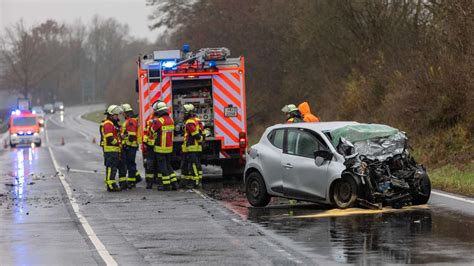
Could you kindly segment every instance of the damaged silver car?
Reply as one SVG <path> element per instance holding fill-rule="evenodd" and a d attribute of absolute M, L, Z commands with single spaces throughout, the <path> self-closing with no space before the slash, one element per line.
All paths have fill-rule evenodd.
<path fill-rule="evenodd" d="M 251 205 L 260 207 L 268 204 L 273 196 L 330 204 L 340 208 L 347 208 L 357 205 L 369 208 L 381 208 L 386 205 L 398 208 L 408 205 L 425 204 L 430 198 L 431 184 L 425 168 L 414 160 L 409 152 L 408 140 L 404 132 L 386 125 L 374 124 L 364 124 L 353 122 L 325 122 L 323 123 L 309 123 L 281 124 L 270 127 L 264 133 L 259 143 L 251 147 L 248 152 L 244 178 L 247 198 Z"/>

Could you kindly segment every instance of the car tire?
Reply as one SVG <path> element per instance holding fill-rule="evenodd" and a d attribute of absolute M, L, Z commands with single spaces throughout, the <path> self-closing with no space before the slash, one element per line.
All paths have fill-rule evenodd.
<path fill-rule="evenodd" d="M 261 175 L 257 172 L 253 172 L 249 174 L 246 183 L 246 195 L 249 202 L 252 206 L 258 207 L 262 207 L 266 206 L 270 202 L 271 196 L 267 192 L 266 186 L 264 181 Z"/>
<path fill-rule="evenodd" d="M 419 205 L 426 204 L 428 201 L 430 197 L 431 191 L 431 182 L 428 175 L 424 174 L 420 182 L 420 190 L 417 194 L 412 196 L 412 204 L 415 205 Z"/>
<path fill-rule="evenodd" d="M 349 177 L 344 177 L 338 180 L 337 180 L 332 191 L 332 201 L 337 208 L 344 209 L 354 206 L 357 200 L 358 193 L 357 192 L 357 185 L 353 178 Z"/>
<path fill-rule="evenodd" d="M 10 146 L 11 148 L 15 148 L 16 146 L 17 145 L 10 142 Z"/>
<path fill-rule="evenodd" d="M 36 148 L 37 147 L 41 147 L 42 142 L 41 141 L 37 143 L 35 143 Z"/>

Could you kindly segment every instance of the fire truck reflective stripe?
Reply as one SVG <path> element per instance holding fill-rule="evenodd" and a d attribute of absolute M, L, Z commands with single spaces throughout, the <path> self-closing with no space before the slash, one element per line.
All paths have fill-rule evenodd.
<path fill-rule="evenodd" d="M 215 108 L 215 113 L 220 116 L 223 120 L 224 121 L 229 125 L 236 131 L 236 135 L 238 135 L 241 130 L 242 127 L 240 126 L 230 119 L 225 117 L 224 112 L 223 114 L 222 110 L 217 108 L 216 110 Z"/>
<path fill-rule="evenodd" d="M 215 124 L 217 127 L 218 131 L 220 131 L 222 136 L 223 135 L 224 135 L 228 137 L 228 138 L 224 138 L 224 144 L 227 145 L 232 145 L 238 143 L 237 133 L 235 133 L 231 132 L 228 128 L 229 128 L 224 121 L 217 119 L 215 120 Z M 228 141 L 229 137 L 232 141 L 233 139 L 233 142 L 228 143 Z"/>
<path fill-rule="evenodd" d="M 219 77 L 227 84 L 240 96 L 240 88 L 235 84 L 240 82 L 236 81 L 232 81 L 233 77 L 230 74 L 230 73 L 223 72 L 222 74 L 217 77 Z"/>
<path fill-rule="evenodd" d="M 151 85 L 150 83 L 149 89 L 151 96 L 151 102 L 150 100 L 149 103 L 151 104 L 155 101 L 152 101 L 153 99 L 157 98 L 157 94 L 161 93 L 160 92 L 160 91 L 161 90 L 157 89 L 159 84 L 157 83 L 152 83 Z"/>
<path fill-rule="evenodd" d="M 216 76 L 214 80 L 214 85 L 215 85 L 219 87 L 219 90 L 223 91 L 230 98 L 234 101 L 237 106 L 240 106 L 241 100 L 241 96 L 240 94 L 235 92 L 223 79 L 218 76 Z"/>
<path fill-rule="evenodd" d="M 240 82 L 240 74 L 235 72 L 231 72 L 230 74 L 236 79 L 239 84 Z"/>
<path fill-rule="evenodd" d="M 220 151 L 219 154 L 219 158 L 228 158 L 226 159 L 230 158 L 230 155 L 224 151 Z"/>
<path fill-rule="evenodd" d="M 223 118 L 224 119 L 230 121 L 236 125 L 237 127 L 237 131 L 240 132 L 241 132 L 244 127 L 244 125 L 243 121 L 238 119 L 238 117 L 225 117 L 225 115 L 223 111 L 224 110 L 224 106 L 221 105 L 221 103 L 216 101 L 215 103 L 215 107 L 214 109 L 215 113 L 220 113 Z"/>
<path fill-rule="evenodd" d="M 214 94 L 214 99 L 216 100 L 215 104 L 218 105 L 218 108 L 222 109 L 228 105 L 218 94 Z M 242 122 L 241 110 L 240 112 L 240 109 L 237 115 L 239 116 L 235 117 L 241 122 Z"/>
<path fill-rule="evenodd" d="M 241 107 L 241 105 L 240 101 L 231 94 L 229 93 L 227 89 L 222 86 L 217 80 L 214 80 L 214 86 L 218 89 L 213 92 L 220 95 L 228 104 L 232 104 L 236 106 Z"/>

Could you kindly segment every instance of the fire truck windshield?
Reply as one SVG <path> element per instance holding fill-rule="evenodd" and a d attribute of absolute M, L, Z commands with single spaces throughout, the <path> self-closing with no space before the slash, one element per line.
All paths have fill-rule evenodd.
<path fill-rule="evenodd" d="M 13 119 L 13 126 L 32 126 L 36 125 L 36 118 L 34 117 L 18 117 Z"/>

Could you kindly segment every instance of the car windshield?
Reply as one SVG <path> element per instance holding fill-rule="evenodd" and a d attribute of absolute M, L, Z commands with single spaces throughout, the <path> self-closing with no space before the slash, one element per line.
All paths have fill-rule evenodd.
<path fill-rule="evenodd" d="M 33 108 L 32 106 L 32 112 L 38 113 L 42 113 L 43 111 L 43 109 L 42 108 L 38 106 L 34 106 Z"/>
<path fill-rule="evenodd" d="M 32 126 L 36 125 L 36 118 L 34 117 L 18 117 L 13 119 L 13 126 Z"/>
<path fill-rule="evenodd" d="M 64 104 L 61 102 L 57 102 L 56 101 L 55 106 L 61 106 Z"/>
<path fill-rule="evenodd" d="M 54 106 L 51 104 L 47 104 L 43 107 L 45 107 L 45 109 L 50 109 Z"/>

